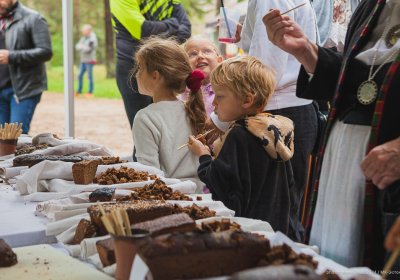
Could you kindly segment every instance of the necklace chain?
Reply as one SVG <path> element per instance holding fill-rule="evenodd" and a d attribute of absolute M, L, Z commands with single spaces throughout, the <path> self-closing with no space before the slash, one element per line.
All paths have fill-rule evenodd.
<path fill-rule="evenodd" d="M 374 65 L 376 61 L 379 50 L 379 48 L 381 44 L 388 32 L 390 28 L 389 29 L 390 17 L 387 21 L 387 24 L 386 22 L 385 27 L 379 40 L 380 40 L 376 48 L 377 48 L 374 55 L 369 72 L 368 81 L 374 80 L 373 79 L 382 67 L 392 59 L 399 51 L 400 50 L 394 47 L 393 47 L 388 56 L 379 66 L 375 71 L 376 72 L 372 73 L 375 65 Z"/>

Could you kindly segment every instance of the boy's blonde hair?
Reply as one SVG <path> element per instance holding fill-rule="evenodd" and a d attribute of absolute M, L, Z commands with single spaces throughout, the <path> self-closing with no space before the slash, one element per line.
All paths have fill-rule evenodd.
<path fill-rule="evenodd" d="M 246 55 L 247 56 L 240 56 L 228 59 L 217 66 L 211 73 L 211 84 L 213 89 L 220 87 L 225 87 L 232 91 L 237 98 L 244 100 L 248 92 L 254 95 L 254 100 L 252 108 L 259 110 L 264 108 L 267 103 L 269 98 L 274 91 L 276 82 L 275 79 L 275 73 L 268 67 L 255 57 Z"/>
<path fill-rule="evenodd" d="M 148 39 L 144 40 L 135 55 L 136 65 L 140 60 L 145 66 L 148 73 L 150 73 L 157 70 L 164 79 L 166 87 L 171 90 L 177 95 L 183 92 L 186 88 L 186 81 L 188 77 L 192 72 L 188 56 L 182 47 L 173 39 L 163 39 L 159 37 L 151 37 Z M 189 97 L 185 105 L 185 109 L 192 128 L 192 133 L 197 134 L 202 133 L 204 129 L 207 116 L 202 95 L 200 92 L 190 92 Z"/>

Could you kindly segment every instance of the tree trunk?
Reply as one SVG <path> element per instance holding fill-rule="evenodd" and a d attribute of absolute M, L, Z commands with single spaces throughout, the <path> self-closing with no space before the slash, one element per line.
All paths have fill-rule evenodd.
<path fill-rule="evenodd" d="M 109 78 L 113 78 L 115 77 L 114 46 L 113 37 L 114 39 L 113 29 L 111 21 L 111 14 L 109 0 L 104 0 L 104 9 L 105 31 L 105 37 L 106 57 L 105 55 L 106 77 Z"/>

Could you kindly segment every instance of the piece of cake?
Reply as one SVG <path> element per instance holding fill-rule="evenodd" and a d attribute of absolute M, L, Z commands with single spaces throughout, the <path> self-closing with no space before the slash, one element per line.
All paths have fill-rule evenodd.
<path fill-rule="evenodd" d="M 97 189 L 90 194 L 89 197 L 89 201 L 92 202 L 98 202 L 96 201 L 104 202 L 108 202 L 113 200 L 115 193 L 115 188 L 103 187 L 104 188 Z"/>
<path fill-rule="evenodd" d="M 122 160 L 118 157 L 107 156 L 103 156 L 99 159 L 101 160 L 101 165 L 110 165 L 122 163 L 127 162 L 126 160 Z"/>
<path fill-rule="evenodd" d="M 142 222 L 150 220 L 164 216 L 171 215 L 174 209 L 173 205 L 160 201 L 131 201 L 127 202 L 107 203 L 101 204 L 106 213 L 108 213 L 113 209 L 126 209 L 129 219 L 131 225 Z M 87 210 L 90 216 L 92 222 L 98 229 L 98 234 L 103 235 L 107 233 L 107 232 L 101 220 L 101 214 L 98 205 L 91 205 Z"/>
<path fill-rule="evenodd" d="M 114 244 L 112 238 L 107 238 L 109 239 L 100 240 L 96 242 L 96 248 L 99 255 L 99 257 L 104 267 L 109 266 L 115 263 L 116 262 L 114 248 Z"/>
<path fill-rule="evenodd" d="M 194 203 L 193 205 L 182 207 L 180 206 L 175 204 L 174 209 L 174 213 L 187 213 L 191 218 L 195 220 L 209 218 L 209 217 L 213 217 L 217 214 L 216 213 L 215 211 L 211 210 L 206 206 L 205 207 L 201 207 Z"/>
<path fill-rule="evenodd" d="M 143 187 L 133 189 L 131 194 L 129 197 L 121 198 L 121 202 L 123 200 L 177 200 L 192 201 L 192 198 L 184 194 L 179 191 L 175 191 L 171 188 L 166 185 L 162 180 L 156 179 L 153 183 L 147 184 Z"/>
<path fill-rule="evenodd" d="M 203 222 L 201 224 L 201 230 L 208 232 L 218 232 L 230 230 L 241 230 L 241 226 L 238 224 L 234 222 L 231 222 L 230 219 L 226 218 L 224 218 L 219 221 L 215 221 Z"/>
<path fill-rule="evenodd" d="M 312 256 L 302 253 L 298 254 L 290 248 L 291 247 L 284 243 L 283 245 L 275 246 L 270 251 L 266 253 L 266 258 L 260 261 L 260 265 L 264 266 L 271 265 L 281 265 L 286 264 L 299 265 L 303 265 L 315 269 L 317 268 L 318 264 L 316 261 L 314 261 Z"/>
<path fill-rule="evenodd" d="M 266 250 L 269 250 L 269 244 L 268 240 L 259 235 L 238 231 L 223 231 L 225 232 L 213 233 L 196 232 L 190 233 L 174 233 L 167 235 L 162 235 L 155 238 L 150 238 L 144 242 L 139 243 L 138 248 L 138 253 L 150 269 L 154 280 L 162 279 L 166 280 L 171 279 L 186 279 L 212 277 L 226 275 L 230 275 L 236 272 L 256 266 L 260 259 L 264 258 Z"/>
<path fill-rule="evenodd" d="M 94 237 L 96 234 L 96 227 L 89 221 L 85 219 L 81 219 L 76 229 L 75 234 L 71 243 L 72 244 L 80 244 L 83 239 L 88 238 Z"/>
<path fill-rule="evenodd" d="M 73 179 L 76 185 L 77 184 L 86 185 L 92 183 L 94 178 L 96 174 L 97 168 L 99 164 L 99 160 L 84 160 L 80 162 L 78 162 L 73 164 L 72 169 Z"/>
<path fill-rule="evenodd" d="M 148 172 L 144 171 L 136 171 L 135 169 L 122 166 L 118 169 L 114 168 L 110 168 L 103 172 L 99 175 L 95 177 L 94 182 L 101 185 L 107 185 L 134 182 L 148 181 L 151 176 Z"/>
<path fill-rule="evenodd" d="M 0 267 L 9 267 L 15 265 L 17 262 L 17 256 L 13 251 L 11 247 L 2 239 L 0 239 Z"/>
<path fill-rule="evenodd" d="M 184 213 L 175 214 L 162 217 L 152 220 L 140 223 L 135 224 L 130 228 L 135 229 L 140 229 L 149 231 L 153 237 L 158 235 L 175 232 L 188 232 L 196 230 L 196 225 L 193 219 L 188 216 L 188 215 Z"/>

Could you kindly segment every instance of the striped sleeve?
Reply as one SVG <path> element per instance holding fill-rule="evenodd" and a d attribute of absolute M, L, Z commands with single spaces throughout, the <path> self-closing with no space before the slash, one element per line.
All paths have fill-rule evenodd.
<path fill-rule="evenodd" d="M 126 29 L 132 36 L 134 38 L 138 40 L 142 37 L 142 25 L 145 20 L 144 16 L 141 13 L 139 5 L 138 0 L 110 0 L 110 6 L 111 12 Z"/>

